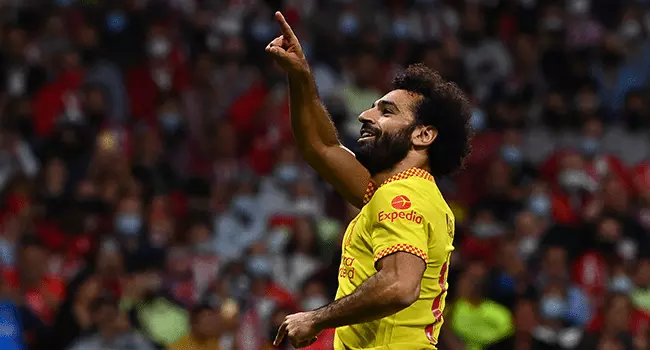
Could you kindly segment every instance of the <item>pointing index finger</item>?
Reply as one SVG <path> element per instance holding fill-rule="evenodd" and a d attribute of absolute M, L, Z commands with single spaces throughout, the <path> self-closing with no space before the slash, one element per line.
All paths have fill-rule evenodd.
<path fill-rule="evenodd" d="M 281 326 L 280 326 L 276 335 L 276 337 L 273 343 L 274 346 L 279 346 L 279 345 L 282 341 L 284 338 L 286 334 L 286 323 L 283 322 Z"/>
<path fill-rule="evenodd" d="M 280 11 L 276 11 L 275 16 L 276 20 L 279 22 L 282 33 L 285 39 L 289 41 L 293 41 L 297 40 L 297 39 L 292 29 Z"/>

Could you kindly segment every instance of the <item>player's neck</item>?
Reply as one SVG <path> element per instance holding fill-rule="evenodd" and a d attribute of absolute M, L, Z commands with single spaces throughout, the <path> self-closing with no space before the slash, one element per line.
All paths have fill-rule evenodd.
<path fill-rule="evenodd" d="M 372 176 L 372 179 L 375 184 L 382 184 L 393 176 L 409 169 L 414 168 L 419 168 L 424 170 L 429 171 L 428 167 L 420 162 L 416 162 L 408 161 L 408 159 L 404 159 L 404 160 L 400 162 L 392 168 L 383 172 L 378 173 Z"/>

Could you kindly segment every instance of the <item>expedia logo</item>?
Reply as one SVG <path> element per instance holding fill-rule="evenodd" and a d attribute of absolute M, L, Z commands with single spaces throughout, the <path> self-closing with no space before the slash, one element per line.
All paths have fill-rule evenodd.
<path fill-rule="evenodd" d="M 387 212 L 387 213 L 383 211 L 379 212 L 378 217 L 378 221 L 381 222 L 387 220 L 393 222 L 399 219 L 403 219 L 420 224 L 422 223 L 423 217 L 413 210 L 407 212 L 403 211 L 395 212 Z"/>
<path fill-rule="evenodd" d="M 391 202 L 391 204 L 394 209 L 401 210 L 405 210 L 410 208 L 411 206 L 411 202 L 409 198 L 407 196 L 403 195 L 397 195 Z"/>

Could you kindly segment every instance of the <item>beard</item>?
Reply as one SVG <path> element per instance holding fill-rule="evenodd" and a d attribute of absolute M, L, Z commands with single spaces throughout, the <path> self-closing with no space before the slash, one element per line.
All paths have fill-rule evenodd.
<path fill-rule="evenodd" d="M 412 145 L 411 140 L 411 135 L 415 126 L 413 125 L 391 133 L 385 133 L 378 129 L 367 126 L 363 127 L 373 131 L 374 135 L 372 139 L 358 141 L 358 146 L 355 154 L 357 159 L 369 172 L 373 176 L 377 174 L 391 169 L 406 157 Z"/>

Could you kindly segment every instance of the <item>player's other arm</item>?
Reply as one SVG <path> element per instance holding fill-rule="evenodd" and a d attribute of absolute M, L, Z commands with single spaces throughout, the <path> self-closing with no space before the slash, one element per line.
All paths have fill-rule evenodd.
<path fill-rule="evenodd" d="M 297 38 L 284 18 L 280 13 L 276 13 L 276 18 L 280 24 L 282 31 L 282 35 L 274 40 L 267 46 L 266 51 L 271 54 L 288 75 L 292 129 L 296 143 L 306 161 L 349 202 L 360 208 L 363 204 L 363 198 L 371 176 L 351 152 L 340 144 L 336 130 L 327 112 L 319 98 L 316 86 L 308 65 Z"/>
<path fill-rule="evenodd" d="M 371 230 L 371 244 L 377 273 L 360 285 L 354 293 L 337 301 L 322 309 L 316 311 L 316 322 L 326 328 L 370 321 L 393 314 L 407 307 L 417 300 L 420 294 L 420 284 L 426 267 L 428 246 L 427 221 L 422 215 L 426 201 L 418 194 L 416 189 L 402 181 L 385 185 L 376 192 L 368 208 L 368 216 L 374 220 Z"/>
<path fill-rule="evenodd" d="M 378 272 L 363 283 L 351 294 L 313 312 L 317 329 L 333 328 L 376 320 L 396 313 L 408 307 L 419 298 L 421 281 L 426 265 L 420 257 L 404 252 L 398 252 L 381 258 L 377 263 Z"/>

